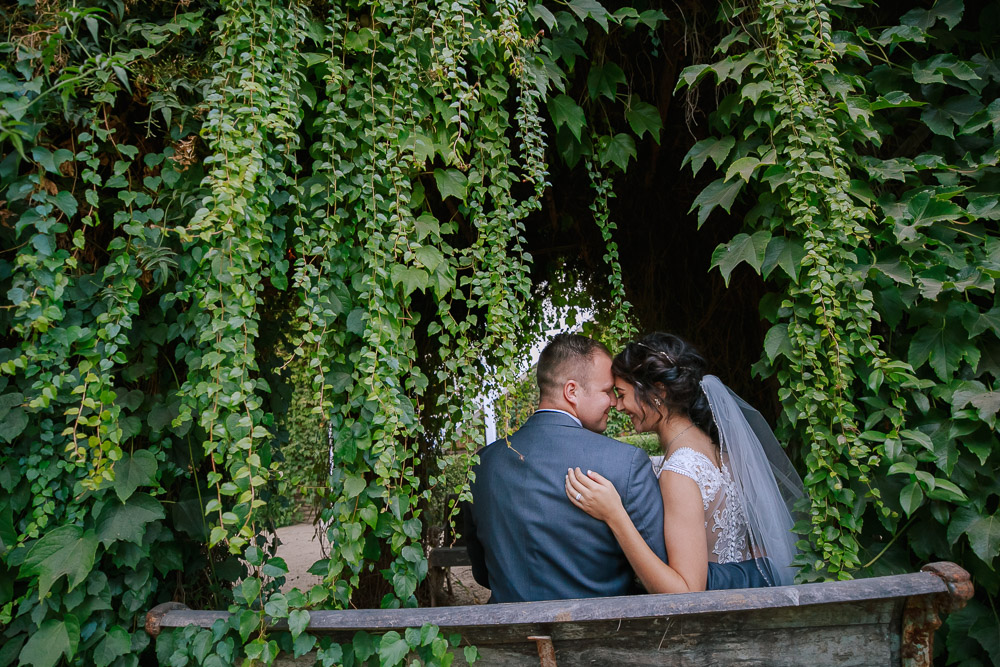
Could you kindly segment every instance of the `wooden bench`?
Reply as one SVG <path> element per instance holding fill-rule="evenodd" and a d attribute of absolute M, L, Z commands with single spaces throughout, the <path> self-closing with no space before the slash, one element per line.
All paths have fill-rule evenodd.
<path fill-rule="evenodd" d="M 907 667 L 928 667 L 932 664 L 934 631 L 940 624 L 940 615 L 962 608 L 974 592 L 967 572 L 951 562 L 927 564 L 919 573 L 761 589 L 747 589 L 671 595 L 650 595 L 473 606 L 385 610 L 311 611 L 309 630 L 346 643 L 359 629 L 375 634 L 433 623 L 448 632 L 461 632 L 464 642 L 477 646 L 481 657 L 476 665 L 563 667 L 590 665 L 833 665 L 844 666 L 903 665 Z M 147 613 L 146 630 L 154 637 L 163 629 L 194 625 L 207 628 L 228 612 L 190 610 L 177 603 L 166 603 Z M 459 650 L 453 665 L 466 665 Z M 272 625 L 277 631 L 286 627 L 282 620 Z M 296 665 L 290 658 L 278 664 Z"/>

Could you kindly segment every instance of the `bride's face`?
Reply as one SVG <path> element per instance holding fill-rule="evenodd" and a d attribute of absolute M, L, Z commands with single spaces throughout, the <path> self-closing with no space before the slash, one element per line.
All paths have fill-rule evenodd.
<path fill-rule="evenodd" d="M 614 383 L 617 399 L 616 409 L 628 415 L 637 433 L 653 431 L 660 418 L 660 414 L 654 407 L 642 404 L 635 395 L 634 386 L 616 376 Z"/>

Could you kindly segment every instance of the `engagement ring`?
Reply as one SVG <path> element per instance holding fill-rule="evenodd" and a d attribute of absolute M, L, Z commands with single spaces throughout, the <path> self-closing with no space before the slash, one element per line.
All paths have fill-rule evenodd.
<path fill-rule="evenodd" d="M 577 501 L 580 501 L 582 496 L 582 493 L 578 492 L 575 497 L 576 502 Z"/>

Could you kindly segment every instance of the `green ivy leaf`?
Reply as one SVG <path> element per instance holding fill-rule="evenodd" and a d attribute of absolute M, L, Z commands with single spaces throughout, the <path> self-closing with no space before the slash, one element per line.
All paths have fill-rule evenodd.
<path fill-rule="evenodd" d="M 393 266 L 391 273 L 393 284 L 402 285 L 404 295 L 408 295 L 417 290 L 425 290 L 429 283 L 429 276 L 427 272 L 421 268 L 402 265 L 397 264 Z"/>
<path fill-rule="evenodd" d="M 738 174 L 744 182 L 748 182 L 754 171 L 764 163 L 760 159 L 750 156 L 746 156 L 733 161 L 727 170 L 724 180 L 729 181 L 733 176 Z"/>
<path fill-rule="evenodd" d="M 367 487 L 367 483 L 363 477 L 352 475 L 346 478 L 344 484 L 344 489 L 345 497 L 349 499 L 356 497 Z"/>
<path fill-rule="evenodd" d="M 775 267 L 781 267 L 794 283 L 798 283 L 800 266 L 805 254 L 804 248 L 798 243 L 781 236 L 774 236 L 768 243 L 764 259 L 761 268 L 761 273 L 764 278 L 768 277 Z"/>
<path fill-rule="evenodd" d="M 655 106 L 638 100 L 633 100 L 630 106 L 626 113 L 626 117 L 633 131 L 640 140 L 647 131 L 655 141 L 659 143 L 660 132 L 663 126 L 659 111 Z"/>
<path fill-rule="evenodd" d="M 248 609 L 242 609 L 235 613 L 230 622 L 238 632 L 242 642 L 246 643 L 251 634 L 255 632 L 260 626 L 261 620 L 260 614 Z M 255 593 L 252 598 L 247 598 L 244 594 L 244 599 L 256 599 L 257 595 Z M 250 593 L 243 584 L 243 593 Z M 259 580 L 252 579 L 257 582 L 258 592 L 260 584 Z M 248 578 L 244 583 L 249 580 Z"/>
<path fill-rule="evenodd" d="M 301 634 L 293 640 L 293 658 L 297 658 L 307 653 L 313 649 L 317 642 L 316 636 L 307 633 L 305 634 Z M 338 647 L 339 650 L 339 645 L 333 645 Z M 323 665 L 327 663 L 319 663 Z"/>
<path fill-rule="evenodd" d="M 366 315 L 366 310 L 362 308 L 356 308 L 347 316 L 346 327 L 348 331 L 356 335 L 360 336 L 364 335 L 366 327 L 365 323 Z"/>
<path fill-rule="evenodd" d="M 446 261 L 444 256 L 438 248 L 429 245 L 420 247 L 415 251 L 415 255 L 418 261 L 426 268 L 428 272 L 432 273 L 436 271 L 438 267 Z"/>
<path fill-rule="evenodd" d="M 566 95 L 562 94 L 548 100 L 548 106 L 554 124 L 557 129 L 565 125 L 572 133 L 577 140 L 581 141 L 581 131 L 586 123 L 585 115 L 582 109 L 573 99 Z"/>
<path fill-rule="evenodd" d="M 352 645 L 354 652 L 356 658 L 362 662 L 367 660 L 375 651 L 373 640 L 370 634 L 363 630 L 356 633 L 353 638 Z"/>
<path fill-rule="evenodd" d="M 115 625 L 109 628 L 103 638 L 94 650 L 93 655 L 94 663 L 95 667 L 106 667 L 112 663 L 117 658 L 130 652 L 131 650 L 131 638 L 128 632 L 120 626 Z"/>
<path fill-rule="evenodd" d="M 789 357 L 793 351 L 792 345 L 788 335 L 788 323 L 781 323 L 775 325 L 770 328 L 765 336 L 764 346 L 769 362 L 773 363 L 779 355 Z"/>
<path fill-rule="evenodd" d="M 941 380 L 947 381 L 958 368 L 963 358 L 968 358 L 971 364 L 977 357 L 968 337 L 961 328 L 933 324 L 922 327 L 911 339 L 907 359 L 914 370 L 919 368 L 927 361 Z"/>
<path fill-rule="evenodd" d="M 109 502 L 101 513 L 97 523 L 97 536 L 103 544 L 108 545 L 115 541 L 126 541 L 141 544 L 148 523 L 165 518 L 165 513 L 161 504 L 153 497 L 144 493 L 139 493 L 131 496 L 128 501 L 124 503 Z"/>
<path fill-rule="evenodd" d="M 15 546 L 17 542 L 18 534 L 14 527 L 13 520 L 13 512 L 9 502 L 5 501 L 0 504 L 0 556 L 5 555 L 7 551 Z"/>
<path fill-rule="evenodd" d="M 767 246 L 771 238 L 770 232 L 762 229 L 751 236 L 744 233 L 739 234 L 727 244 L 720 244 L 713 253 L 712 262 L 710 268 L 718 267 L 724 278 L 725 283 L 728 287 L 729 278 L 734 268 L 744 261 L 751 265 L 759 273 L 764 258 Z"/>
<path fill-rule="evenodd" d="M 557 26 L 557 21 L 552 12 L 540 4 L 532 4 L 527 7 L 527 12 L 535 18 L 542 21 L 551 30 Z"/>
<path fill-rule="evenodd" d="M 875 111 L 890 108 L 916 107 L 925 106 L 926 102 L 914 101 L 909 94 L 903 91 L 894 91 L 879 96 L 871 105 L 871 110 Z"/>
<path fill-rule="evenodd" d="M 405 600 L 414 594 L 418 582 L 415 575 L 411 572 L 407 571 L 402 571 L 393 575 L 392 582 L 396 594 L 401 600 Z"/>
<path fill-rule="evenodd" d="M 567 126 L 564 126 L 557 131 L 556 140 L 557 149 L 568 166 L 574 167 L 582 157 L 592 154 L 593 150 L 593 146 L 589 135 L 585 134 L 582 136 L 581 140 L 577 140 Z"/>
<path fill-rule="evenodd" d="M 606 62 L 601 65 L 592 66 L 588 74 L 587 82 L 588 90 L 591 99 L 596 101 L 601 95 L 611 100 L 615 100 L 617 96 L 617 86 L 626 84 L 625 74 L 619 66 L 612 62 Z"/>
<path fill-rule="evenodd" d="M 67 217 L 71 217 L 75 216 L 78 210 L 78 203 L 72 194 L 67 191 L 61 191 L 54 197 L 53 202 Z"/>
<path fill-rule="evenodd" d="M 124 502 L 132 495 L 139 486 L 155 485 L 155 475 L 158 465 L 155 455 L 147 450 L 139 450 L 130 455 L 127 455 L 115 463 L 113 468 L 114 474 L 114 489 L 120 500 Z"/>
<path fill-rule="evenodd" d="M 436 151 L 436 146 L 433 139 L 419 132 L 415 132 L 410 139 L 410 145 L 414 153 L 414 157 L 418 164 L 422 164 L 429 160 L 432 160 Z"/>
<path fill-rule="evenodd" d="M 0 418 L 0 439 L 8 443 L 12 443 L 16 437 L 20 435 L 28 425 L 28 416 L 22 407 L 13 407 L 7 409 L 6 414 Z M 20 394 L 12 394 L 6 396 L 20 396 Z"/>
<path fill-rule="evenodd" d="M 699 141 L 687 152 L 682 161 L 681 168 L 690 161 L 694 176 L 698 173 L 707 159 L 711 158 L 718 169 L 722 165 L 735 145 L 735 139 L 732 135 L 721 138 L 710 138 Z"/>
<path fill-rule="evenodd" d="M 274 578 L 287 575 L 289 571 L 288 565 L 283 558 L 274 556 L 268 559 L 261 569 L 261 574 L 264 576 Z"/>
<path fill-rule="evenodd" d="M 952 394 L 952 408 L 954 412 L 960 410 L 970 403 L 977 409 L 980 419 L 991 426 L 995 424 L 997 412 L 1000 411 L 1000 391 L 988 389 L 981 383 L 977 381 L 966 381 L 960 383 L 959 388 Z"/>
<path fill-rule="evenodd" d="M 968 502 L 968 497 L 962 489 L 949 480 L 938 477 L 934 479 L 934 487 L 927 492 L 928 497 L 933 499 L 945 501 L 951 503 L 963 503 Z"/>
<path fill-rule="evenodd" d="M 308 626 L 310 619 L 310 615 L 307 610 L 299 609 L 290 612 L 288 616 L 288 626 L 293 639 L 294 640 L 305 631 Z"/>
<path fill-rule="evenodd" d="M 568 6 L 581 20 L 585 20 L 588 16 L 594 19 L 602 28 L 606 33 L 609 29 L 608 18 L 611 14 L 596 0 L 569 0 Z"/>
<path fill-rule="evenodd" d="M 634 141 L 632 137 L 624 133 L 620 133 L 612 137 L 606 135 L 600 137 L 598 142 L 599 150 L 599 156 L 602 166 L 606 166 L 609 162 L 613 162 L 623 171 L 627 170 L 628 160 L 636 158 L 636 149 Z"/>
<path fill-rule="evenodd" d="M 20 568 L 20 577 L 39 576 L 39 597 L 44 598 L 54 583 L 62 576 L 67 576 L 67 592 L 71 591 L 86 579 L 94 565 L 98 540 L 94 531 L 70 525 L 56 528 L 43 535 L 38 541 L 33 544 Z"/>
<path fill-rule="evenodd" d="M 704 188 L 695 200 L 690 210 L 699 209 L 698 216 L 698 227 L 700 228 L 715 207 L 719 206 L 728 213 L 736 197 L 744 184 L 740 179 L 727 182 L 723 179 L 717 179 Z"/>
<path fill-rule="evenodd" d="M 381 637 L 379 645 L 378 652 L 380 663 L 380 667 L 390 667 L 401 664 L 411 649 L 405 640 L 398 632 L 390 631 Z"/>
<path fill-rule="evenodd" d="M 900 493 L 900 504 L 907 516 L 910 516 L 922 503 L 924 498 L 924 494 L 918 482 L 912 482 L 904 487 Z"/>
<path fill-rule="evenodd" d="M 443 199 L 450 196 L 465 202 L 466 201 L 469 182 L 466 175 L 456 169 L 434 169 L 434 177 L 441 195 Z"/>
<path fill-rule="evenodd" d="M 971 508 L 963 507 L 956 510 L 948 527 L 947 536 L 950 542 L 955 543 L 962 534 L 966 535 L 976 555 L 985 563 L 991 563 L 1000 553 L 1000 514 L 988 515 L 983 515 Z"/>
<path fill-rule="evenodd" d="M 916 62 L 912 65 L 911 70 L 914 81 L 919 84 L 946 83 L 945 76 L 953 77 L 961 81 L 972 81 L 978 79 L 978 75 L 968 63 L 961 61 L 953 54 L 946 53 L 936 55 L 926 61 Z"/>
<path fill-rule="evenodd" d="M 417 217 L 414 221 L 417 233 L 417 240 L 422 241 L 429 236 L 436 238 L 440 233 L 440 225 L 438 221 L 432 214 L 426 212 Z"/>
<path fill-rule="evenodd" d="M 330 667 L 344 662 L 344 658 L 343 649 L 340 644 L 332 643 L 329 647 L 317 651 L 316 659 L 324 667 Z M 303 637 L 311 635 L 303 635 Z"/>
<path fill-rule="evenodd" d="M 912 198 L 907 205 L 907 211 L 913 227 L 918 228 L 929 225 L 934 222 L 946 220 L 957 220 L 964 216 L 964 212 L 961 208 L 952 202 L 938 199 L 932 196 L 931 192 L 923 191 Z"/>
<path fill-rule="evenodd" d="M 37 630 L 31 634 L 21 651 L 19 657 L 21 665 L 30 665 L 34 667 L 53 667 L 65 656 L 68 661 L 76 654 L 80 638 L 80 625 L 78 619 L 72 614 L 64 614 L 61 619 L 46 619 Z"/>
<path fill-rule="evenodd" d="M 287 618 L 289 614 L 287 599 L 282 593 L 275 593 L 270 596 L 264 606 L 264 613 L 274 618 Z"/>
<path fill-rule="evenodd" d="M 908 264 L 902 262 L 898 257 L 893 260 L 888 260 L 880 261 L 874 264 L 873 268 L 898 283 L 906 285 L 913 285 L 913 279 L 912 272 Z"/>

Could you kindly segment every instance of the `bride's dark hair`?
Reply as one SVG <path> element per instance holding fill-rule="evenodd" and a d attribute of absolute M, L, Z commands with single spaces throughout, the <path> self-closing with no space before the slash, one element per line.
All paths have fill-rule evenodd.
<path fill-rule="evenodd" d="M 700 384 L 706 372 L 707 362 L 695 347 L 680 337 L 668 333 L 654 332 L 637 341 L 630 342 L 613 358 L 612 373 L 632 385 L 637 400 L 644 413 L 647 406 L 656 410 L 655 400 L 660 399 L 669 412 L 686 415 L 718 445 L 718 432 L 711 413 L 711 408 Z"/>

